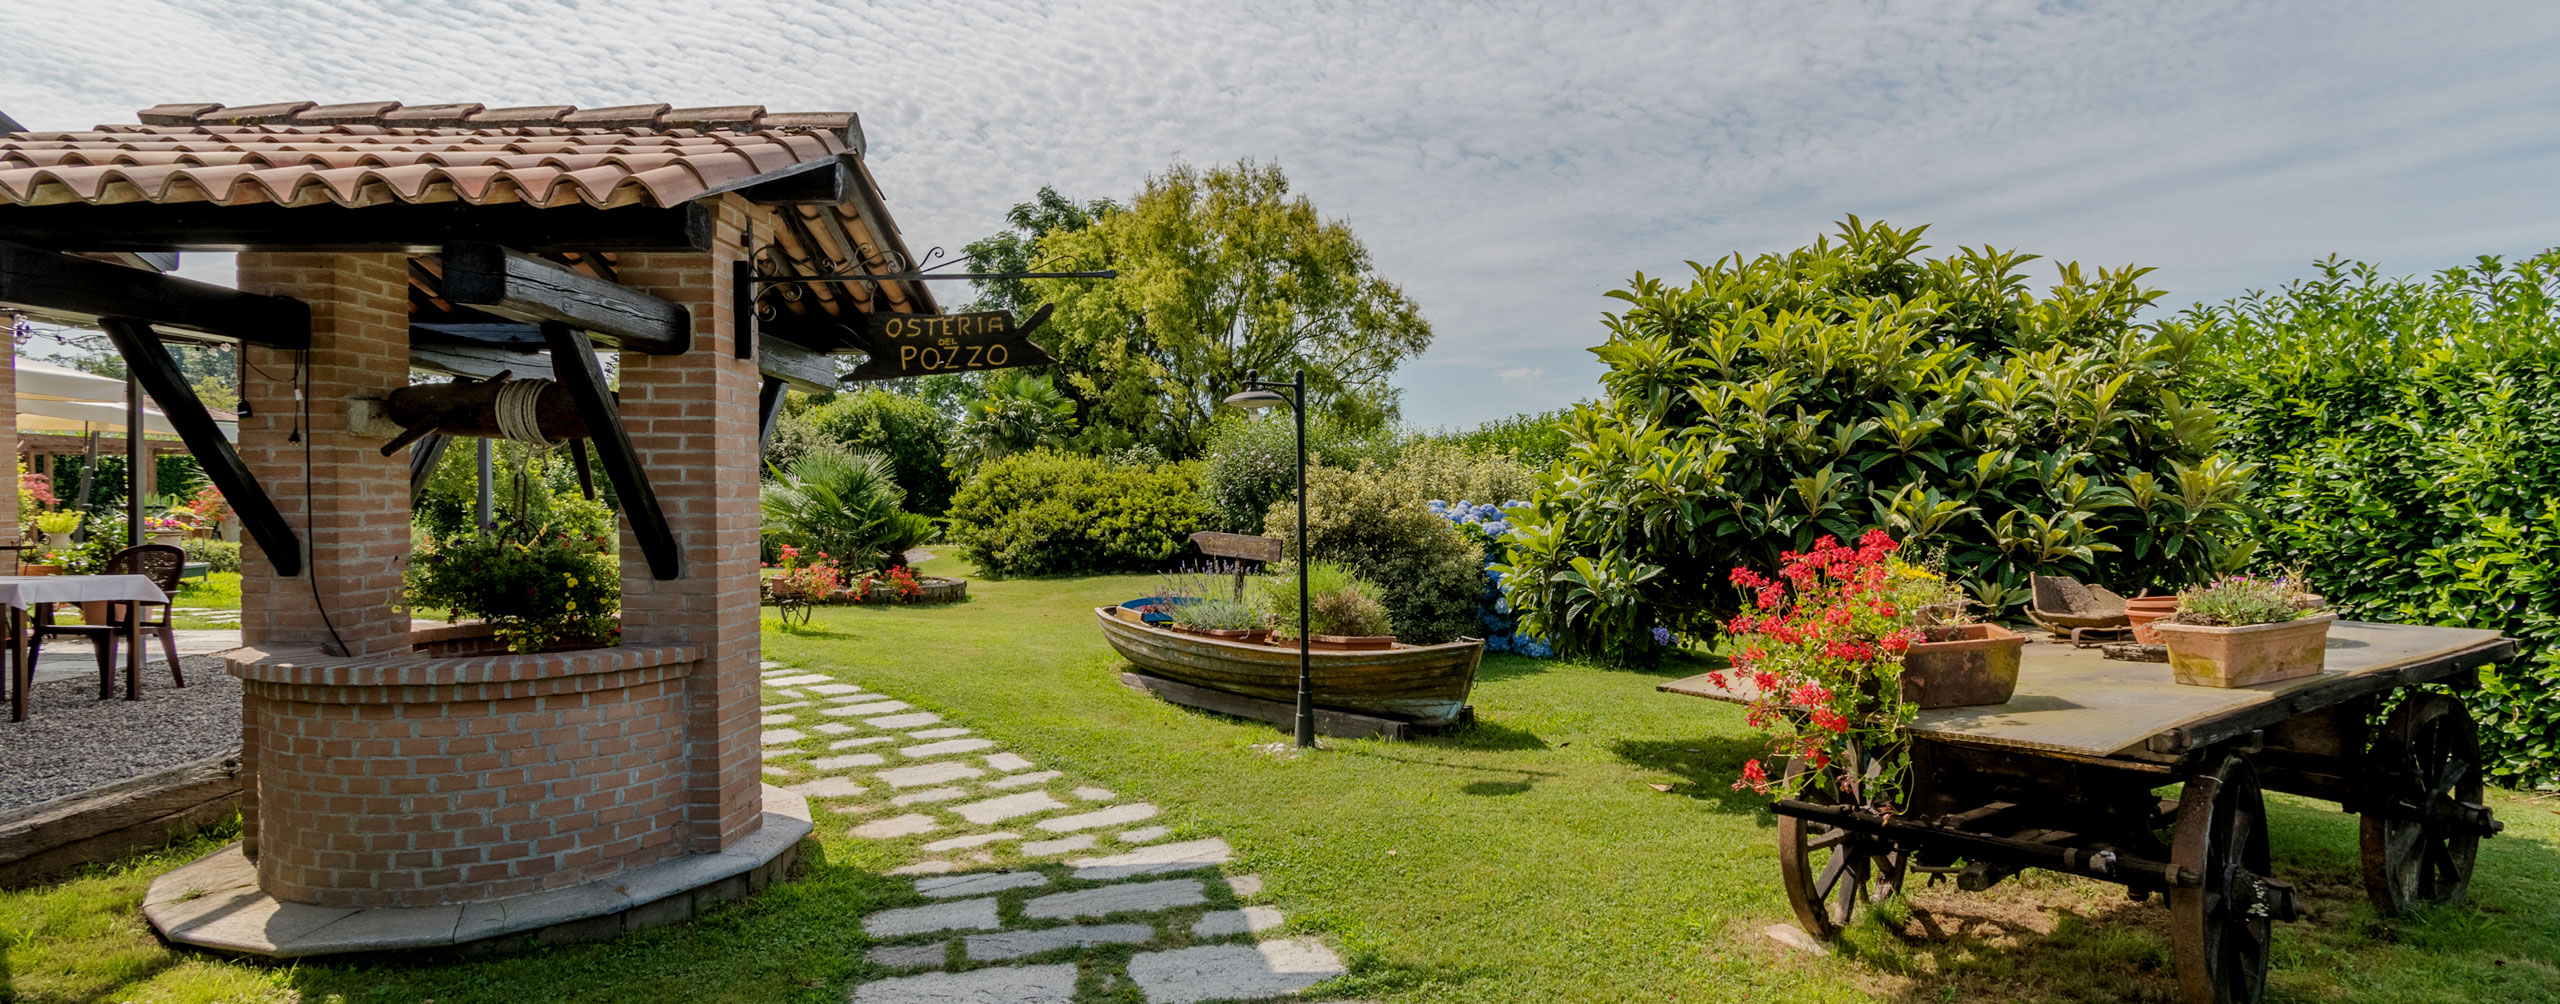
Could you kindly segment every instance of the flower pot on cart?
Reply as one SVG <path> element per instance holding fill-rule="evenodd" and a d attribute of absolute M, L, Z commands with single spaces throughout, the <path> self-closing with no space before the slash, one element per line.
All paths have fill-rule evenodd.
<path fill-rule="evenodd" d="M 1935 708 L 2003 704 L 2010 699 L 2016 687 L 2024 641 L 2023 635 L 1989 623 L 1927 629 L 1932 640 L 1912 644 L 1904 655 L 1901 682 L 1904 700 L 1921 708 Z"/>
<path fill-rule="evenodd" d="M 2326 637 L 2337 615 L 2332 612 L 2311 615 L 2293 621 L 2239 626 L 2209 626 L 2160 621 L 2153 626 L 2168 650 L 2170 665 L 2178 684 L 2227 688 L 2242 687 L 2318 674 L 2325 666 Z"/>
<path fill-rule="evenodd" d="M 2135 641 L 2142 644 L 2161 644 L 2154 628 L 2157 623 L 2175 614 L 2179 603 L 2178 595 L 2163 596 L 2143 596 L 2125 600 L 2126 616 Z"/>

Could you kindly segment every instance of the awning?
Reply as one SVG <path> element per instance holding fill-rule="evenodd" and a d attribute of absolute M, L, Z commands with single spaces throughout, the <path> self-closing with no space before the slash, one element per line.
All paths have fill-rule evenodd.
<path fill-rule="evenodd" d="M 19 394 L 15 426 L 22 432 L 123 434 L 126 430 L 125 381 L 22 358 L 14 361 Z M 175 435 L 175 429 L 160 411 L 146 403 L 143 417 L 146 433 Z M 212 412 L 225 437 L 237 441 L 237 422 L 228 412 Z"/>

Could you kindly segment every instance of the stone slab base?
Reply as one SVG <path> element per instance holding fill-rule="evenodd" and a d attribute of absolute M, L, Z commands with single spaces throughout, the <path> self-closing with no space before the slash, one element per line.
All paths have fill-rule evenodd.
<path fill-rule="evenodd" d="M 0 889 L 28 885 L 63 875 L 86 864 L 120 858 L 137 850 L 162 846 L 176 834 L 219 821 L 236 812 L 242 789 L 239 754 L 236 750 L 86 793 L 34 805 L 13 813 L 0 814 Z"/>
<path fill-rule="evenodd" d="M 163 875 L 150 886 L 143 904 L 144 916 L 169 941 L 223 952 L 284 958 L 350 953 L 462 947 L 467 950 L 501 952 L 536 946 L 606 940 L 628 931 L 686 921 L 711 905 L 748 896 L 788 870 L 799 842 L 813 830 L 807 799 L 767 784 L 760 827 L 720 854 L 682 856 L 584 885 L 486 902 L 430 907 L 337 908 L 279 901 L 257 888 L 255 870 L 237 843 Z"/>

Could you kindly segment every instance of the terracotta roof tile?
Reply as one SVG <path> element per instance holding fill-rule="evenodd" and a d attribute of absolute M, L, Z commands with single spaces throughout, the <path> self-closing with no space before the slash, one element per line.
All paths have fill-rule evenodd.
<path fill-rule="evenodd" d="M 319 125 L 378 122 L 383 115 L 401 107 L 401 103 L 396 101 L 371 101 L 317 106 L 303 110 L 292 117 L 295 123 Z M 146 117 L 142 121 L 150 123 L 150 119 Z"/>
<path fill-rule="evenodd" d="M 472 126 L 481 128 L 523 126 L 548 126 L 558 124 L 565 115 L 574 110 L 574 106 L 554 105 L 490 109 L 469 116 L 467 122 Z"/>
<path fill-rule="evenodd" d="M 298 101 L 239 107 L 225 107 L 199 115 L 198 121 L 216 120 L 239 125 L 252 125 L 272 121 L 290 121 L 297 113 L 316 107 L 316 102 Z"/>
<path fill-rule="evenodd" d="M 137 120 L 147 125 L 173 125 L 192 124 L 202 114 L 221 108 L 220 103 L 174 103 L 141 110 Z"/>
<path fill-rule="evenodd" d="M 405 126 L 427 128 L 462 126 L 470 116 L 486 110 L 486 106 L 477 103 L 407 106 L 385 112 L 378 123 L 387 126 Z"/>
<path fill-rule="evenodd" d="M 571 111 L 563 120 L 564 124 L 586 128 L 657 128 L 673 106 L 665 104 L 643 104 Z"/>

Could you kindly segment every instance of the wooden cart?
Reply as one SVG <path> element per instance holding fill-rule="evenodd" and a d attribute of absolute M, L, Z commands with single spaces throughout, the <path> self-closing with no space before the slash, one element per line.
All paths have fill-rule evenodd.
<path fill-rule="evenodd" d="M 2421 903 L 2459 903 L 2466 892 L 2478 840 L 2502 828 L 2484 804 L 2476 728 L 2461 700 L 2438 693 L 2408 693 L 2386 714 L 2376 714 L 2396 691 L 2421 682 L 2468 686 L 2478 667 L 2513 657 L 2515 644 L 2493 631 L 2339 621 L 2330 630 L 2326 671 L 2316 676 L 2232 690 L 2176 685 L 2166 664 L 2107 661 L 2098 652 L 2051 643 L 2027 646 L 2015 696 L 2006 704 L 1922 711 L 1909 730 L 1912 769 L 1903 810 L 1889 814 L 1841 795 L 1842 772 L 1873 773 L 1855 750 L 1810 779 L 1800 797 L 1775 804 L 1783 883 L 1801 925 L 1818 937 L 1830 938 L 1867 906 L 1896 894 L 1908 875 L 1953 876 L 1958 888 L 1976 892 L 2030 867 L 2122 883 L 2136 897 L 2166 893 L 2183 996 L 2192 1004 L 2247 1004 L 2262 996 L 2272 922 L 2293 917 L 2292 888 L 2271 874 L 2261 791 L 2274 790 L 2338 802 L 2343 811 L 2361 814 L 2364 885 L 2385 914 Z M 1699 675 L 1660 686 L 1664 692 L 1747 702 L 1750 683 L 1728 676 L 1726 689 Z M 2180 798 L 2161 798 L 2155 790 L 2183 782 Z"/>

